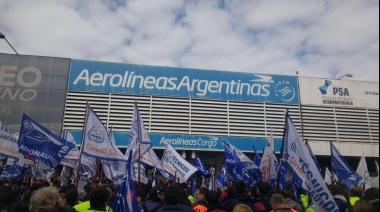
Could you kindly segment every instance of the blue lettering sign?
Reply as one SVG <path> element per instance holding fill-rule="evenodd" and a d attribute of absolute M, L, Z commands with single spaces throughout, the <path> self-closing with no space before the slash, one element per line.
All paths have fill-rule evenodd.
<path fill-rule="evenodd" d="M 264 150 L 268 142 L 267 138 L 260 138 L 238 137 L 209 136 L 194 136 L 188 135 L 170 134 L 166 134 L 150 133 L 149 136 L 152 142 L 153 147 L 160 149 L 165 149 L 167 143 L 169 143 L 176 149 L 178 148 L 186 150 L 211 150 L 224 151 L 224 140 L 228 140 L 231 144 L 240 150 L 246 152 L 253 152 L 252 146 L 254 145 L 258 151 Z M 116 145 L 120 147 L 127 147 L 128 145 L 126 141 L 129 141 L 129 132 L 113 132 L 114 137 L 116 142 Z M 76 141 L 80 141 L 83 133 L 79 130 L 68 130 L 73 136 Z M 274 138 L 275 146 L 275 151 L 278 152 L 280 151 L 282 139 Z"/>
<path fill-rule="evenodd" d="M 68 90 L 92 91 L 152 95 L 218 99 L 282 103 L 295 104 L 299 104 L 297 78 L 293 76 L 270 75 L 204 70 L 149 66 L 98 62 L 78 60 L 72 60 Z"/>

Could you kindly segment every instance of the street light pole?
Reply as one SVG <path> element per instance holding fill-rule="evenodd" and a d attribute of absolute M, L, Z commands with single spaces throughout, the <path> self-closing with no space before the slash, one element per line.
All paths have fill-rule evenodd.
<path fill-rule="evenodd" d="M 348 77 L 353 77 L 353 75 L 349 73 L 348 73 L 336 79 L 338 80 L 342 79 L 342 78 L 347 76 Z"/>
<path fill-rule="evenodd" d="M 4 39 L 14 51 L 18 56 L 19 54 L 18 53 L 9 42 L 6 38 L 4 34 L 0 32 L 0 39 Z"/>

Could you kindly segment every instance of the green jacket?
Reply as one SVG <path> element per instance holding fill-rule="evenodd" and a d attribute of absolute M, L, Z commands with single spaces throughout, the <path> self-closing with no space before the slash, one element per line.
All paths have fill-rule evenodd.
<path fill-rule="evenodd" d="M 307 208 L 306 208 L 305 212 L 316 212 L 315 205 L 313 205 L 315 204 L 311 205 Z"/>
<path fill-rule="evenodd" d="M 98 210 L 90 210 L 91 206 L 90 205 L 90 201 L 86 201 L 84 202 L 79 204 L 75 206 L 74 205 L 74 209 L 78 211 L 79 212 L 84 212 L 91 211 L 95 212 L 96 211 L 100 211 Z M 109 207 L 107 206 L 106 210 L 103 210 L 107 212 L 112 212 L 113 210 Z"/>
<path fill-rule="evenodd" d="M 355 206 L 355 203 L 359 200 L 361 199 L 358 197 L 350 197 L 349 199 L 351 206 Z"/>

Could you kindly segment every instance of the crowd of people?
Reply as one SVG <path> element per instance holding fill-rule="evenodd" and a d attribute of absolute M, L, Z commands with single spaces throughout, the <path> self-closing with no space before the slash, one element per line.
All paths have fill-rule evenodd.
<path fill-rule="evenodd" d="M 167 180 L 162 180 L 156 185 L 136 185 L 137 190 L 136 194 L 139 207 L 139 211 L 150 212 L 172 211 L 193 212 L 263 212 L 270 211 L 281 212 L 285 211 L 294 212 L 312 212 L 316 211 L 314 206 L 311 200 L 307 194 L 302 194 L 302 190 L 298 190 L 299 198 L 295 198 L 293 188 L 290 186 L 279 191 L 265 183 L 259 183 L 251 188 L 247 188 L 245 181 L 236 181 L 231 187 L 225 188 L 218 188 L 217 191 L 210 190 L 197 184 L 194 196 L 192 195 L 190 182 L 186 183 L 177 183 Z M 87 183 L 84 187 L 83 193 L 78 193 L 75 183 L 64 187 L 57 181 L 36 182 L 32 185 L 25 183 L 19 185 L 15 184 L 11 186 L 8 183 L 4 182 L 0 190 L 0 206 L 1 212 L 57 212 L 112 211 L 117 194 L 118 187 L 111 184 L 100 183 L 96 180 Z M 341 212 L 370 212 L 379 211 L 379 188 L 374 188 L 367 189 L 364 193 L 361 187 L 354 188 L 351 192 L 347 193 L 339 185 L 327 185 L 338 207 Z"/>

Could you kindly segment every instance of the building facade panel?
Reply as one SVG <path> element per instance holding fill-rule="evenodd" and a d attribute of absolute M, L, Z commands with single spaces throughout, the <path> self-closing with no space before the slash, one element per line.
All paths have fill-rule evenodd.
<path fill-rule="evenodd" d="M 23 112 L 41 124 L 59 134 L 62 128 L 65 101 L 66 95 L 68 76 L 70 65 L 70 59 L 34 56 L 4 54 L 0 54 L 0 119 L 12 132 L 19 132 Z"/>

